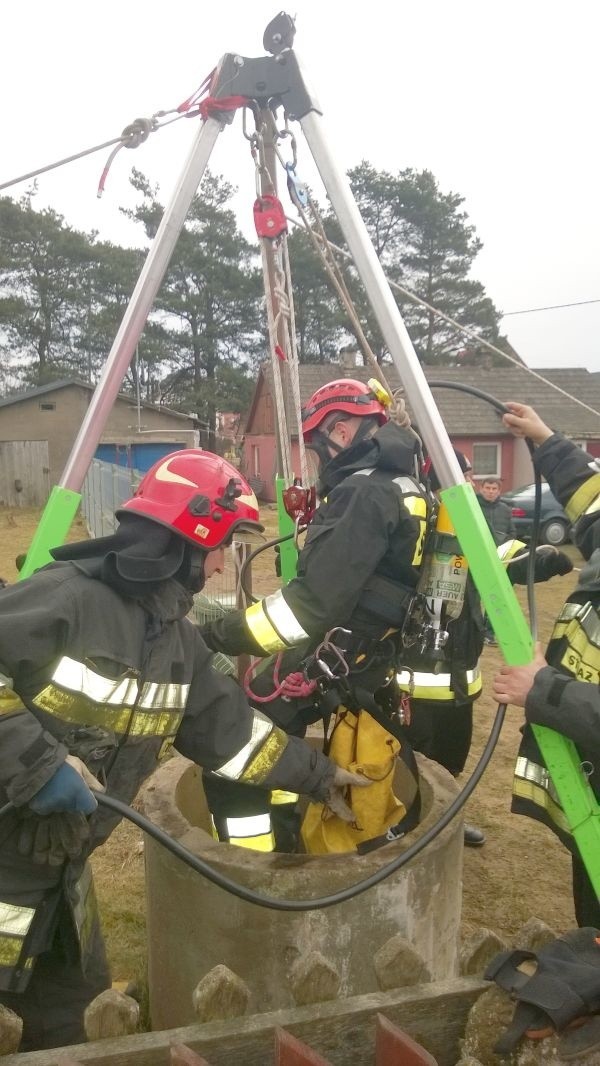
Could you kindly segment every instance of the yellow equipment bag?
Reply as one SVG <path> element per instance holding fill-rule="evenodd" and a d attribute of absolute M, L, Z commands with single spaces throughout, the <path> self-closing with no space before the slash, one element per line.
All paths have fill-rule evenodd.
<path fill-rule="evenodd" d="M 313 854 L 341 853 L 355 851 L 358 845 L 384 833 L 392 825 L 400 821 L 406 813 L 406 806 L 394 796 L 393 788 L 396 757 L 400 749 L 400 742 L 380 725 L 366 711 L 357 715 L 339 706 L 331 739 L 329 757 L 339 766 L 367 777 L 374 782 L 369 788 L 350 787 L 349 803 L 355 816 L 355 825 L 348 825 L 323 804 L 309 803 L 302 827 L 302 839 L 307 852 Z"/>

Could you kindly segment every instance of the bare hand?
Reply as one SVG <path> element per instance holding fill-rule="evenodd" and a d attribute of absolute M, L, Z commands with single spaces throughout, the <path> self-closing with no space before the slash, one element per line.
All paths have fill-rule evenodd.
<path fill-rule="evenodd" d="M 542 420 L 533 408 L 523 404 L 508 401 L 505 405 L 508 409 L 509 413 L 503 415 L 502 421 L 515 437 L 527 437 L 539 445 L 549 438 L 553 432 Z"/>
<path fill-rule="evenodd" d="M 500 703 L 523 707 L 539 670 L 546 666 L 547 664 L 540 645 L 536 644 L 534 660 L 530 663 L 522 666 L 503 666 L 495 677 L 493 683 L 494 696 Z"/>
<path fill-rule="evenodd" d="M 361 787 L 368 787 L 373 783 L 370 779 L 346 770 L 337 766 L 331 788 L 324 802 L 327 807 L 343 821 L 351 824 L 355 821 L 355 817 L 350 807 L 344 799 L 344 791 L 348 786 Z"/>

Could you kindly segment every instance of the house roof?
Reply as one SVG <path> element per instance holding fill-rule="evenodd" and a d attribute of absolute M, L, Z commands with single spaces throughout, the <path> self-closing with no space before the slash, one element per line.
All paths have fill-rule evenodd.
<path fill-rule="evenodd" d="M 90 392 L 95 391 L 95 387 L 88 382 L 75 378 L 54 381 L 48 384 L 31 389 L 25 392 L 13 394 L 0 400 L 0 408 L 9 406 L 48 394 L 61 389 L 72 387 L 83 388 Z M 156 405 L 149 402 L 141 400 L 139 405 L 143 408 L 148 408 L 188 422 L 194 417 L 160 405 Z M 137 400 L 129 394 L 118 393 L 117 399 L 125 401 L 132 406 L 137 406 Z"/>
<path fill-rule="evenodd" d="M 600 373 L 593 373 L 584 368 L 536 369 L 533 375 L 528 368 L 515 366 L 486 368 L 485 367 L 423 367 L 427 380 L 475 388 L 501 401 L 511 400 L 530 404 L 550 426 L 575 439 L 600 439 Z M 455 389 L 432 387 L 433 395 L 448 433 L 452 436 L 473 436 L 506 434 L 498 412 L 486 401 Z M 300 396 L 303 404 L 320 387 L 337 378 L 353 378 L 365 381 L 376 375 L 371 369 L 363 366 L 348 368 L 333 364 L 307 364 L 299 366 Z M 292 432 L 297 433 L 290 386 L 286 379 L 286 400 Z M 395 389 L 401 385 L 395 366 L 386 365 L 383 369 L 390 386 Z M 272 391 L 272 367 L 265 363 L 258 380 L 264 379 L 268 389 Z M 252 423 L 255 406 L 254 401 L 248 419 L 247 432 L 252 434 Z M 599 412 L 595 414 L 580 405 L 578 398 Z M 560 387 L 568 396 L 556 390 L 548 381 Z"/>

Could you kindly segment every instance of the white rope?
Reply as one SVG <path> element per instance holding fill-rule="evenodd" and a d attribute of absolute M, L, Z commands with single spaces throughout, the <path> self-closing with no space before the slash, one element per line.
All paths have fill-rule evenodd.
<path fill-rule="evenodd" d="M 284 263 L 288 302 L 288 320 L 286 334 L 286 338 L 288 342 L 288 350 L 287 354 L 298 433 L 298 443 L 301 481 L 303 486 L 308 486 L 308 467 L 305 444 L 302 432 L 302 407 L 299 376 L 299 357 L 296 333 L 295 314 L 292 279 L 288 245 L 286 234 L 282 243 L 282 255 Z"/>
<path fill-rule="evenodd" d="M 287 431 L 287 422 L 280 368 L 280 363 L 276 351 L 278 343 L 277 330 L 271 290 L 265 237 L 261 241 L 261 253 L 269 335 L 269 340 L 276 406 L 276 410 L 282 467 L 281 474 L 288 484 L 291 484 L 292 474 L 289 433 Z"/>
<path fill-rule="evenodd" d="M 479 344 L 494 353 L 501 356 L 515 366 L 524 371 L 570 400 L 576 403 L 591 413 L 600 417 L 600 412 L 586 403 L 535 371 L 482 337 L 474 330 L 458 322 L 440 310 L 397 283 L 387 278 L 388 283 L 391 288 L 396 290 L 409 299 L 449 324 L 460 332 L 473 339 Z M 332 242 L 325 238 L 329 248 L 345 258 L 353 261 L 352 255 Z M 295 226 L 300 227 L 301 223 L 296 219 L 286 215 L 287 220 Z M 315 234 L 317 241 L 324 241 L 323 237 Z"/>

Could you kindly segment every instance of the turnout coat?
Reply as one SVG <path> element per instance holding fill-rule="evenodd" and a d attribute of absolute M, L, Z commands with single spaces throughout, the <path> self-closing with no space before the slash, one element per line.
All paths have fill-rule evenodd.
<path fill-rule="evenodd" d="M 56 929 L 58 905 L 66 897 L 85 952 L 85 933 L 92 925 L 93 891 L 85 860 L 90 851 L 105 841 L 119 819 L 101 808 L 89 819 L 90 841 L 80 858 L 57 866 L 36 863 L 19 848 L 23 824 L 27 801 L 49 780 L 69 752 L 82 755 L 94 775 L 105 775 L 108 793 L 128 804 L 171 745 L 184 755 L 229 780 L 287 788 L 323 799 L 336 769 L 328 759 L 296 738 L 290 737 L 249 704 L 235 682 L 211 668 L 211 654 L 194 625 L 186 618 L 192 597 L 174 578 L 154 586 L 156 591 L 142 599 L 128 598 L 101 581 L 86 575 L 71 562 L 53 563 L 31 578 L 0 591 L 0 669 L 5 677 L 0 693 L 0 806 L 11 800 L 17 807 L 0 821 L 0 990 L 21 991 L 26 987 L 36 956 L 48 949 Z"/>

